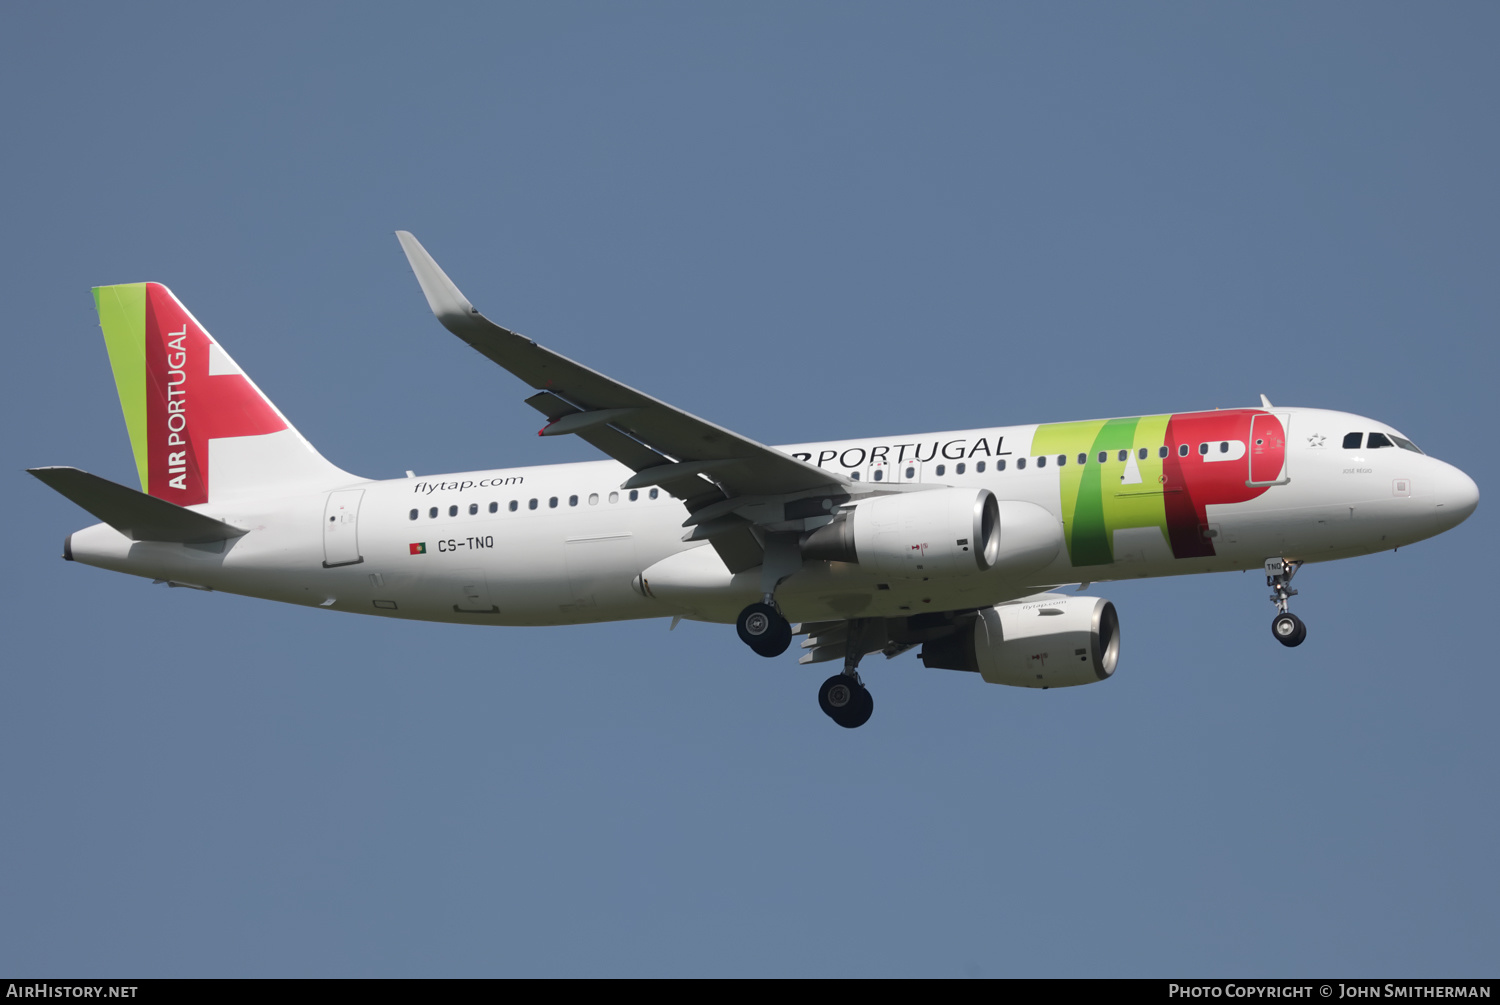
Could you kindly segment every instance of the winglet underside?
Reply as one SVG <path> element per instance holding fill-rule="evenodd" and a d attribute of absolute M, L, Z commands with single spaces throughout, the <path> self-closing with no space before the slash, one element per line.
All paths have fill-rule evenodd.
<path fill-rule="evenodd" d="M 415 237 L 408 231 L 397 231 L 396 234 L 433 313 L 445 323 L 452 318 L 466 318 L 478 312 Z"/>

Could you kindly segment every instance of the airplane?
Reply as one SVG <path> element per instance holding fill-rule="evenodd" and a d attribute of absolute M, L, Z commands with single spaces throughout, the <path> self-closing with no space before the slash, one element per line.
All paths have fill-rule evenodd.
<path fill-rule="evenodd" d="M 313 448 L 168 289 L 154 282 L 98 287 L 94 297 L 138 472 L 141 491 L 71 467 L 34 467 L 30 473 L 102 521 L 66 537 L 64 559 L 186 587 L 382 617 L 502 626 L 557 625 L 665 617 L 735 625 L 741 641 L 762 657 L 779 657 L 802 635 L 800 663 L 843 662 L 817 692 L 821 710 L 840 726 L 854 729 L 870 719 L 874 702 L 857 669 L 866 655 L 896 656 L 918 647 L 925 667 L 976 673 L 984 682 L 1045 689 L 1109 680 L 1120 658 L 1120 619 L 1110 601 L 1059 588 L 1128 579 L 1263 568 L 1276 610 L 1271 633 L 1284 647 L 1300 645 L 1308 629 L 1288 607 L 1301 566 L 1394 549 L 1453 529 L 1476 509 L 1476 482 L 1380 420 L 1319 408 L 1254 407 L 767 446 L 633 389 L 489 320 L 470 303 L 410 232 L 396 233 L 428 305 L 445 328 L 535 390 L 525 401 L 546 418 L 540 436 L 575 435 L 607 455 L 605 460 L 371 480 L 342 471 Z"/>

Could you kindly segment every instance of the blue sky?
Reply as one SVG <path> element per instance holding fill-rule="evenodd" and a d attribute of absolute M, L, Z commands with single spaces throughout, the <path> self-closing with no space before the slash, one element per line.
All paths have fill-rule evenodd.
<path fill-rule="evenodd" d="M 4 518 L 13 527 L 0 708 L 0 972 L 31 975 L 743 975 L 1428 976 L 1494 974 L 1500 935 L 1497 883 L 1492 458 L 1500 219 L 1498 12 L 1492 4 L 553 4 L 521 5 L 45 6 L 14 9 L 0 38 L 10 364 L 3 373 Z M 902 659 L 868 666 L 876 716 L 860 731 L 837 730 L 816 709 L 817 671 L 753 656 L 726 626 L 642 622 L 561 629 L 487 629 L 394 623 L 163 587 L 59 561 L 62 537 L 90 520 L 21 469 L 68 463 L 129 483 L 133 465 L 88 287 L 146 280 L 166 282 L 332 461 L 371 478 L 592 458 L 586 444 L 538 438 L 522 384 L 465 348 L 432 321 L 391 231 L 411 228 L 487 315 L 642 389 L 767 443 L 1256 404 L 1318 405 L 1380 417 L 1474 477 L 1487 498 L 1465 526 L 1407 550 L 1303 570 L 1295 605 L 1311 632 L 1299 650 L 1275 645 L 1263 580 L 1251 573 L 1099 586 L 1123 618 L 1120 672 L 1099 687 L 1019 692 Z"/>

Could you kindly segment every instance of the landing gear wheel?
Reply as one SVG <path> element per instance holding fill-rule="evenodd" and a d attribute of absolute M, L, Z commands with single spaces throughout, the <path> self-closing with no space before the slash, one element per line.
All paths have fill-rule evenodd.
<path fill-rule="evenodd" d="M 1273 620 L 1272 629 L 1273 635 L 1283 646 L 1292 647 L 1300 645 L 1306 638 L 1307 630 L 1305 624 L 1295 615 L 1287 612 L 1278 614 Z"/>
<path fill-rule="evenodd" d="M 856 728 L 868 721 L 873 711 L 873 699 L 869 692 L 854 676 L 841 673 L 828 679 L 821 685 L 818 696 L 820 708 L 836 723 L 845 728 Z"/>
<path fill-rule="evenodd" d="M 790 623 L 773 607 L 764 603 L 756 603 L 748 606 L 741 612 L 737 620 L 737 629 L 740 639 L 754 651 L 764 657 L 775 657 L 785 652 L 790 644 L 792 636 Z"/>

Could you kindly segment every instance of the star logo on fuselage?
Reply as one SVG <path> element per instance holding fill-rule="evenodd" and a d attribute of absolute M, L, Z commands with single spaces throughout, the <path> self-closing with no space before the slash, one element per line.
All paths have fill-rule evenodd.
<path fill-rule="evenodd" d="M 1307 443 L 1309 447 L 1316 448 L 1324 447 L 1326 437 L 1322 434 L 1313 434 L 1307 438 Z"/>

